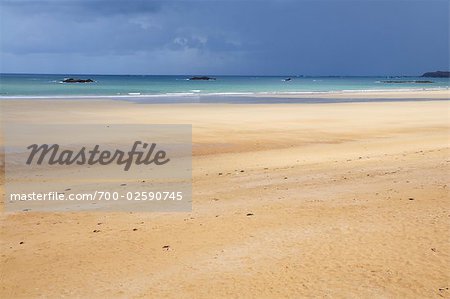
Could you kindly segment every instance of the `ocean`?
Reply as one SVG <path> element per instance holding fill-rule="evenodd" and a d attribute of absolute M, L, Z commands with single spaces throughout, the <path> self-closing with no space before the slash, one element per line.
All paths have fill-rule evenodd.
<path fill-rule="evenodd" d="M 295 94 L 310 93 L 372 91 L 399 90 L 448 89 L 450 81 L 446 78 L 398 77 L 323 77 L 295 76 L 291 77 L 281 76 L 212 76 L 217 80 L 199 81 L 188 80 L 190 76 L 124 75 L 91 75 L 29 74 L 0 74 L 0 98 L 21 97 L 133 97 L 139 98 L 169 96 L 224 95 Z M 94 83 L 62 83 L 63 78 L 93 79 Z M 425 83 L 416 81 L 431 81 L 431 83 Z M 290 81 L 284 81 L 289 77 Z"/>

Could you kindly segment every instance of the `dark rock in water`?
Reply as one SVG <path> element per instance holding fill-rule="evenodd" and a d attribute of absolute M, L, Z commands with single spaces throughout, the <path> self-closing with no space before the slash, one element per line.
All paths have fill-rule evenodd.
<path fill-rule="evenodd" d="M 384 81 L 380 81 L 383 83 L 398 84 L 414 83 L 419 84 L 427 84 L 434 83 L 433 81 L 425 80 L 388 80 Z"/>
<path fill-rule="evenodd" d="M 422 77 L 442 78 L 450 78 L 450 72 L 448 71 L 437 71 L 433 72 L 427 72 L 422 75 Z"/>
<path fill-rule="evenodd" d="M 91 79 L 80 79 L 70 78 L 66 78 L 61 82 L 66 83 L 91 83 L 95 81 Z"/>
<path fill-rule="evenodd" d="M 196 76 L 189 78 L 189 80 L 216 80 L 216 78 L 205 76 Z"/>

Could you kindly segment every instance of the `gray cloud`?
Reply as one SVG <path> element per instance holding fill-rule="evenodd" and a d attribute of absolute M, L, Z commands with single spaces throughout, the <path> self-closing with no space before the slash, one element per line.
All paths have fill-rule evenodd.
<path fill-rule="evenodd" d="M 448 68 L 449 56 L 448 1 L 274 1 L 146 1 L 142 0 L 116 1 L 99 0 L 21 1 L 2 1 L 1 55 L 3 72 L 25 71 L 37 72 L 43 69 L 53 72 L 85 72 L 90 71 L 100 73 L 207 73 L 252 74 L 356 74 L 362 75 L 399 73 L 414 74 L 429 69 Z"/>
<path fill-rule="evenodd" d="M 2 0 L 2 6 L 5 8 L 10 9 L 16 12 L 39 14 L 78 14 L 82 14 L 83 17 L 121 15 L 148 13 L 153 13 L 159 10 L 163 2 L 159 1 L 145 0 L 130 0 L 126 1 L 114 0 Z"/>

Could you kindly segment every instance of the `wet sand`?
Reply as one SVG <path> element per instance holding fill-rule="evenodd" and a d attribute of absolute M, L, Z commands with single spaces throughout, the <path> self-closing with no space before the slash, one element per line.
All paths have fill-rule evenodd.
<path fill-rule="evenodd" d="M 449 241 L 450 210 L 448 185 L 449 169 L 449 129 L 450 103 L 446 101 L 372 103 L 244 105 L 209 104 L 149 105 L 117 101 L 3 101 L 3 121 L 28 124 L 39 123 L 57 124 L 68 123 L 192 123 L 193 130 L 193 211 L 189 213 L 29 213 L 1 213 L 1 274 L 0 297 L 60 297 L 195 298 L 244 297 L 248 298 L 315 297 L 388 297 L 426 298 L 450 296 Z"/>

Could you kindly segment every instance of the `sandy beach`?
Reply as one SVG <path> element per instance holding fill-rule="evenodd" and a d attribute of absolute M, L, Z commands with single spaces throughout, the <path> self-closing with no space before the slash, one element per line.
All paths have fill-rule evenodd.
<path fill-rule="evenodd" d="M 155 105 L 103 100 L 6 100 L 1 102 L 2 121 L 26 124 L 193 124 L 193 211 L 189 213 L 37 213 L 32 211 L 17 213 L 1 212 L 0 260 L 1 268 L 0 298 L 60 297 L 79 298 L 295 298 L 303 297 L 354 298 L 450 298 L 450 253 L 449 249 L 450 201 L 448 180 L 450 168 L 449 128 L 450 101 L 431 101 L 448 97 L 448 91 L 392 93 L 393 98 L 426 98 L 430 101 L 318 104 L 185 104 Z M 369 98 L 386 97 L 387 93 L 373 93 Z"/>

